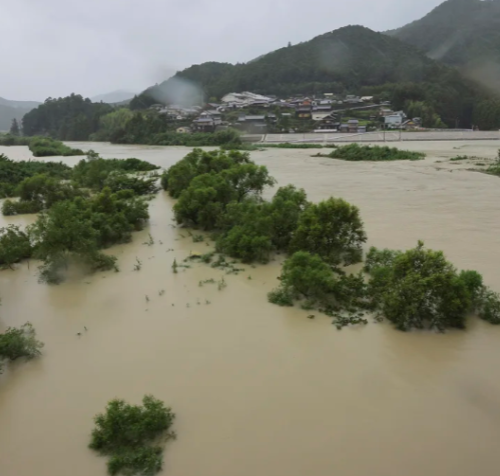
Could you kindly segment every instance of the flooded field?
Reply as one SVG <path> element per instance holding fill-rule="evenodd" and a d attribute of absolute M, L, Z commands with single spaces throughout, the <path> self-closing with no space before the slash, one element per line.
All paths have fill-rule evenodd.
<path fill-rule="evenodd" d="M 237 277 L 198 263 L 175 275 L 171 268 L 174 257 L 179 263 L 192 252 L 210 250 L 205 243 L 194 243 L 185 230 L 172 227 L 172 200 L 163 191 L 150 203 L 150 227 L 132 237 L 134 242 L 109 249 L 117 257 L 121 272 L 100 273 L 53 287 L 37 283 L 37 263 L 23 264 L 14 271 L 0 271 L 0 330 L 31 320 L 45 346 L 41 359 L 13 364 L 0 378 L 0 476 L 105 476 L 105 461 L 87 449 L 93 418 L 115 396 L 136 404 L 148 392 L 172 406 L 178 417 L 174 426 L 179 438 L 166 447 L 164 475 L 173 476 L 445 476 L 497 476 L 500 465 L 500 381 L 497 376 L 500 359 L 500 329 L 478 321 L 470 324 L 467 331 L 443 334 L 396 332 L 388 323 L 337 331 L 326 316 L 308 321 L 306 311 L 280 308 L 267 303 L 266 293 L 277 285 L 280 262 L 254 268 L 247 266 Z M 420 238 L 430 247 L 441 249 L 458 268 L 477 269 L 493 289 L 500 292 L 500 178 L 467 170 L 471 164 L 448 161 L 452 156 L 468 154 L 492 159 L 500 146 L 500 141 L 403 143 L 406 149 L 427 151 L 428 159 L 419 162 L 357 163 L 310 157 L 316 151 L 275 149 L 251 153 L 256 162 L 267 166 L 280 185 L 291 183 L 304 188 L 313 202 L 337 195 L 359 206 L 368 236 L 367 245 L 402 249 L 414 246 Z M 167 167 L 184 157 L 188 148 L 90 145 L 105 157 L 136 157 Z M 29 159 L 30 153 L 26 147 L 0 148 L 0 152 L 14 159 Z M 215 283 L 200 286 L 200 281 L 224 277 L 228 287 L 220 291 Z M 3 223 L 28 224 L 33 216 L 2 218 Z M 141 271 L 132 271 L 137 258 L 143 263 Z M 80 158 L 63 159 L 72 165 Z M 90 144 L 74 144 L 88 150 Z M 150 233 L 155 244 L 147 245 Z"/>

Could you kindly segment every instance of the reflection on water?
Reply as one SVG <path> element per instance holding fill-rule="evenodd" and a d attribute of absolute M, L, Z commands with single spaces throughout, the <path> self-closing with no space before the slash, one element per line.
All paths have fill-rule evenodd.
<path fill-rule="evenodd" d="M 102 410 L 109 399 L 119 397 L 138 403 L 145 393 L 151 393 L 175 408 L 178 438 L 166 451 L 165 475 L 242 476 L 269 475 L 418 476 L 497 476 L 500 459 L 496 444 L 500 436 L 500 384 L 495 374 L 500 358 L 500 329 L 474 322 L 466 332 L 400 334 L 385 323 L 337 331 L 326 317 L 312 321 L 300 309 L 283 309 L 266 303 L 266 293 L 278 283 L 279 263 L 247 269 L 238 276 L 225 276 L 222 271 L 198 264 L 175 275 L 170 268 L 174 258 L 180 263 L 191 251 L 207 252 L 206 243 L 195 243 L 172 226 L 171 200 L 162 192 L 151 204 L 150 228 L 134 235 L 133 242 L 109 250 L 118 257 L 121 273 L 101 273 L 55 287 L 37 284 L 37 262 L 24 263 L 15 272 L 0 271 L 0 329 L 31 320 L 45 344 L 43 358 L 11 366 L 0 378 L 0 475 L 5 476 L 105 475 L 105 461 L 87 450 L 93 415 Z M 273 150 L 251 154 L 258 163 L 267 165 L 280 184 L 292 183 L 305 188 L 312 201 L 339 195 L 360 207 L 371 245 L 406 249 L 422 238 L 428 246 L 442 249 L 459 268 L 472 268 L 482 272 L 488 285 L 500 291 L 500 181 L 494 177 L 465 171 L 454 165 L 435 167 L 435 158 L 454 156 L 455 143 L 408 143 L 406 148 L 427 148 L 431 158 L 421 162 L 384 164 L 350 163 L 309 157 L 308 150 Z M 106 157 L 137 157 L 167 167 L 184 156 L 187 150 L 178 148 L 91 145 Z M 495 156 L 498 144 L 484 141 L 468 154 Z M 27 148 L 0 148 L 13 158 L 30 158 Z M 212 283 L 199 287 L 200 280 L 225 278 L 229 286 L 220 292 Z M 33 217 L 9 217 L 4 223 L 28 224 Z M 143 264 L 141 271 L 132 271 L 137 257 Z M 150 232 L 155 240 L 153 247 L 144 245 Z M 85 326 L 89 329 L 80 338 L 76 335 Z"/>

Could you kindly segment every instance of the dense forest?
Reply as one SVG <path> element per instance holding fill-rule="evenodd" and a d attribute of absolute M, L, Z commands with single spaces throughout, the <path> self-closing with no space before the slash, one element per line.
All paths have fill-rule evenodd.
<path fill-rule="evenodd" d="M 500 0 L 483 1 L 479 0 L 447 0 L 424 17 L 401 28 L 386 33 L 392 36 L 417 47 L 431 57 L 447 64 L 459 67 L 465 72 L 471 74 L 475 79 L 491 84 L 492 80 L 498 83 L 498 73 L 500 65 L 500 58 L 498 54 L 500 47 Z"/>
<path fill-rule="evenodd" d="M 64 98 L 49 98 L 41 105 L 31 111 L 24 116 L 22 122 L 23 133 L 27 136 L 42 135 L 47 135 L 62 140 L 88 140 L 90 135 L 99 129 L 100 121 L 101 117 L 113 111 L 112 106 L 102 103 L 92 103 L 90 99 L 74 94 Z"/>

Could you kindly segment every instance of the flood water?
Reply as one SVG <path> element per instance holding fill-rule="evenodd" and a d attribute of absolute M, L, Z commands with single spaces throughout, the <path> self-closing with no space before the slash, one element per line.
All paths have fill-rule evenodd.
<path fill-rule="evenodd" d="M 172 227 L 171 200 L 162 191 L 150 205 L 151 218 L 149 228 L 135 235 L 132 243 L 110 249 L 119 259 L 120 273 L 100 273 L 52 287 L 37 283 L 37 263 L 21 264 L 16 271 L 0 271 L 0 331 L 31 320 L 45 346 L 41 359 L 12 364 L 0 378 L 0 476 L 105 476 L 105 461 L 87 449 L 94 417 L 115 396 L 137 404 L 147 392 L 168 403 L 178 415 L 175 424 L 178 440 L 167 444 L 164 474 L 171 476 L 445 476 L 495 476 L 499 475 L 500 405 L 500 329 L 481 322 L 471 322 L 466 332 L 400 334 L 387 323 L 337 331 L 328 318 L 307 319 L 308 312 L 269 305 L 265 294 L 278 284 L 279 263 L 250 268 L 236 276 L 200 264 L 174 275 L 171 268 L 174 257 L 179 263 L 192 251 L 208 251 L 206 243 L 193 243 L 186 231 Z M 304 188 L 313 202 L 337 195 L 360 207 L 369 240 L 367 245 L 402 249 L 415 246 L 419 238 L 432 248 L 442 249 L 458 268 L 477 269 L 492 288 L 500 292 L 500 178 L 466 170 L 467 164 L 446 162 L 447 158 L 460 154 L 495 157 L 500 141 L 405 143 L 404 148 L 429 152 L 425 162 L 353 163 L 311 157 L 313 150 L 271 150 L 252 153 L 253 160 L 267 166 L 280 185 L 291 183 Z M 182 148 L 91 145 L 105 157 L 137 157 L 167 167 L 189 152 Z M 30 158 L 27 147 L 1 148 L 10 158 Z M 199 281 L 224 277 L 228 287 L 219 291 L 215 284 L 199 285 Z M 3 218 L 3 223 L 27 224 L 33 217 Z M 143 263 L 141 271 L 132 271 L 137 258 Z M 149 232 L 155 243 L 147 246 Z"/>

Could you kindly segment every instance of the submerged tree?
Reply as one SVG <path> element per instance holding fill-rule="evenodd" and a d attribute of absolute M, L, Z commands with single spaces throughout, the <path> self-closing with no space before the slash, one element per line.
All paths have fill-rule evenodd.
<path fill-rule="evenodd" d="M 175 416 L 171 409 L 167 407 L 159 400 L 147 395 L 143 399 L 143 406 L 127 404 L 124 400 L 115 399 L 108 403 L 105 413 L 97 415 L 94 420 L 96 425 L 93 430 L 89 447 L 102 455 L 109 456 L 108 467 L 109 474 L 144 475 L 152 476 L 161 471 L 163 464 L 163 448 L 158 444 L 160 439 L 165 440 L 175 438 L 175 434 L 171 429 Z"/>
<path fill-rule="evenodd" d="M 331 198 L 316 204 L 309 205 L 300 216 L 297 229 L 291 241 L 290 247 L 291 251 L 307 251 L 320 256 L 324 261 L 333 266 L 348 265 L 360 262 L 362 258 L 362 245 L 367 239 L 363 227 L 363 223 L 360 217 L 358 208 L 341 199 Z"/>
<path fill-rule="evenodd" d="M 28 322 L 19 328 L 8 328 L 6 332 L 0 335 L 0 374 L 1 372 L 1 360 L 7 359 L 5 360 L 13 361 L 23 357 L 30 359 L 37 357 L 41 354 L 41 348 L 45 345 L 36 339 L 36 333 L 31 323 Z"/>

